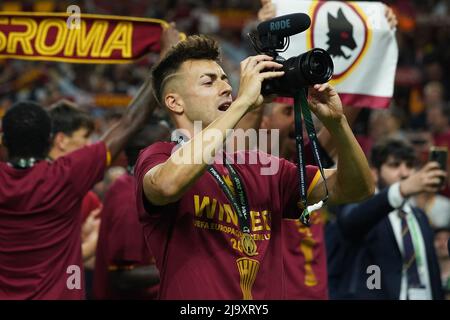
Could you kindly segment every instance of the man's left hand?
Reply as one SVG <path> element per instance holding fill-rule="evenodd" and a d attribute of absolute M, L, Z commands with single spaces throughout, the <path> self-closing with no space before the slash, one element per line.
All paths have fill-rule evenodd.
<path fill-rule="evenodd" d="M 319 119 L 325 126 L 334 125 L 341 121 L 344 116 L 342 104 L 340 99 L 336 91 L 332 86 L 327 83 L 323 84 L 317 84 L 309 88 L 309 105 L 311 110 Z"/>

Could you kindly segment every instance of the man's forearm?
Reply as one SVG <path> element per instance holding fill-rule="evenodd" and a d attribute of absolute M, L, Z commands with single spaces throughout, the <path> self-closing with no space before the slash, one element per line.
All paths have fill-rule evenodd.
<path fill-rule="evenodd" d="M 373 194 L 375 186 L 367 160 L 364 153 L 353 134 L 344 115 L 342 118 L 331 125 L 327 125 L 327 129 L 330 131 L 337 149 L 338 163 L 337 167 L 335 192 L 331 195 L 332 199 L 329 200 L 335 203 L 339 203 L 360 201 Z"/>
<path fill-rule="evenodd" d="M 95 256 L 95 252 L 97 243 L 97 239 L 94 240 L 96 241 L 92 240 L 84 241 L 82 244 L 82 257 L 84 262 L 90 259 Z"/>
<path fill-rule="evenodd" d="M 138 92 L 130 103 L 125 114 L 117 125 L 110 129 L 105 135 L 103 139 L 105 142 L 113 158 L 118 155 L 121 150 L 123 149 L 129 138 L 141 128 L 148 120 L 150 115 L 157 106 L 157 102 L 154 96 L 151 80 L 149 77 L 141 87 Z"/>
<path fill-rule="evenodd" d="M 176 151 L 171 156 L 168 160 L 153 171 L 149 171 L 144 178 L 144 191 L 148 199 L 153 203 L 157 205 L 162 205 L 178 200 L 184 193 L 204 172 L 209 164 L 212 163 L 217 151 L 222 147 L 226 137 L 227 130 L 234 128 L 239 121 L 245 114 L 248 107 L 237 99 L 225 113 Z"/>
<path fill-rule="evenodd" d="M 320 144 L 327 153 L 329 157 L 330 157 L 336 161 L 337 153 L 336 145 L 333 140 L 330 133 L 324 125 L 320 130 L 317 135 L 318 140 Z M 361 110 L 361 108 L 347 106 L 343 106 L 344 115 L 345 115 L 348 123 L 351 128 Z"/>
<path fill-rule="evenodd" d="M 344 237 L 351 239 L 357 239 L 365 236 L 373 227 L 395 209 L 390 203 L 388 197 L 389 188 L 382 191 L 381 192 L 367 200 L 356 205 L 351 205 L 351 208 L 344 209 L 337 217 L 337 222 Z"/>

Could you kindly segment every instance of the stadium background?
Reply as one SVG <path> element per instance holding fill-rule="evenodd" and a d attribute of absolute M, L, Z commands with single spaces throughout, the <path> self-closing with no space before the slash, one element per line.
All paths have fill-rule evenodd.
<path fill-rule="evenodd" d="M 398 23 L 396 36 L 399 48 L 399 57 L 395 80 L 394 98 L 388 110 L 363 109 L 354 125 L 354 130 L 363 148 L 367 152 L 374 141 L 390 136 L 405 138 L 412 142 L 422 160 L 426 159 L 429 145 L 433 144 L 450 146 L 450 104 L 450 2 L 445 0 L 383 1 L 392 8 L 397 15 Z M 46 107 L 63 98 L 72 100 L 95 117 L 94 141 L 119 119 L 125 108 L 149 72 L 149 68 L 159 58 L 155 52 L 132 64 L 74 64 L 38 61 L 0 60 L 0 118 L 13 103 L 20 100 L 34 100 Z M 77 4 L 83 13 L 105 14 L 136 17 L 151 17 L 176 22 L 177 28 L 187 34 L 202 33 L 211 35 L 219 40 L 223 53 L 223 65 L 235 91 L 238 87 L 239 75 L 239 62 L 252 52 L 245 34 L 256 22 L 260 0 L 139 0 L 117 1 L 104 0 L 68 1 L 44 0 L 40 1 L 0 1 L 0 11 L 66 12 L 67 6 Z M 118 173 L 116 168 L 112 168 L 106 176 L 104 182 L 95 188 L 101 198 L 106 188 Z M 168 120 L 163 110 L 157 110 L 156 117 Z M 117 161 L 118 166 L 126 164 L 123 156 Z M 4 152 L 0 147 L 0 160 L 4 159 Z M 445 196 L 450 196 L 448 186 Z"/>

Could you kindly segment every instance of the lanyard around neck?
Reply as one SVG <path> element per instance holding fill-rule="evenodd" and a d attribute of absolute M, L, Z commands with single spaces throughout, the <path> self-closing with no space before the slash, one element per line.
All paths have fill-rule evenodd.
<path fill-rule="evenodd" d="M 29 157 L 31 158 L 19 158 L 12 161 L 7 162 L 10 166 L 16 169 L 27 169 L 33 167 L 36 163 L 40 161 L 41 160 L 33 157 Z"/>
<path fill-rule="evenodd" d="M 248 256 L 254 256 L 258 255 L 258 248 L 255 239 L 251 236 L 250 221 L 250 214 L 248 202 L 243 183 L 237 172 L 228 161 L 224 152 L 224 162 L 233 182 L 237 197 L 233 193 L 219 172 L 211 165 L 207 167 L 208 171 L 217 182 L 219 186 L 223 191 L 237 214 L 239 222 L 239 226 L 241 233 L 238 247 L 240 251 L 244 253 Z M 183 137 L 179 137 L 175 140 L 178 144 L 183 145 L 184 141 Z"/>
<path fill-rule="evenodd" d="M 236 171 L 233 167 L 228 161 L 225 153 L 224 154 L 224 163 L 229 172 L 231 178 L 233 182 L 237 196 L 237 198 L 228 186 L 223 178 L 217 170 L 211 165 L 207 166 L 207 170 L 217 182 L 219 186 L 225 194 L 227 198 L 230 202 L 233 208 L 236 212 L 238 217 L 240 230 L 246 234 L 250 234 L 250 215 L 248 202 L 247 198 L 242 181 Z M 185 142 L 185 137 L 181 135 L 177 137 L 172 137 L 172 141 L 182 146 Z"/>
<path fill-rule="evenodd" d="M 236 195 L 234 195 L 232 191 L 223 178 L 220 174 L 212 165 L 208 167 L 208 171 L 213 177 L 217 182 L 220 188 L 221 188 L 232 205 L 238 216 L 240 230 L 244 233 L 250 233 L 250 215 L 247 195 L 246 195 L 242 181 L 236 171 L 233 167 L 228 161 L 225 154 L 224 157 L 224 161 L 225 165 L 228 170 L 233 183 L 235 189 Z"/>

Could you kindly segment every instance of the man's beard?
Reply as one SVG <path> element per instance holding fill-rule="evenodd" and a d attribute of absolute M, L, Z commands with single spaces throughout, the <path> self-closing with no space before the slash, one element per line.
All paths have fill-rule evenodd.
<path fill-rule="evenodd" d="M 382 175 L 378 174 L 378 181 L 377 186 L 380 191 L 388 187 L 394 183 L 392 183 L 390 184 L 385 181 L 381 176 Z M 408 178 L 409 177 L 402 177 L 398 182 L 402 181 Z"/>
<path fill-rule="evenodd" d="M 388 187 L 390 185 L 380 176 L 382 175 L 378 175 L 378 184 L 377 186 L 380 191 Z"/>

